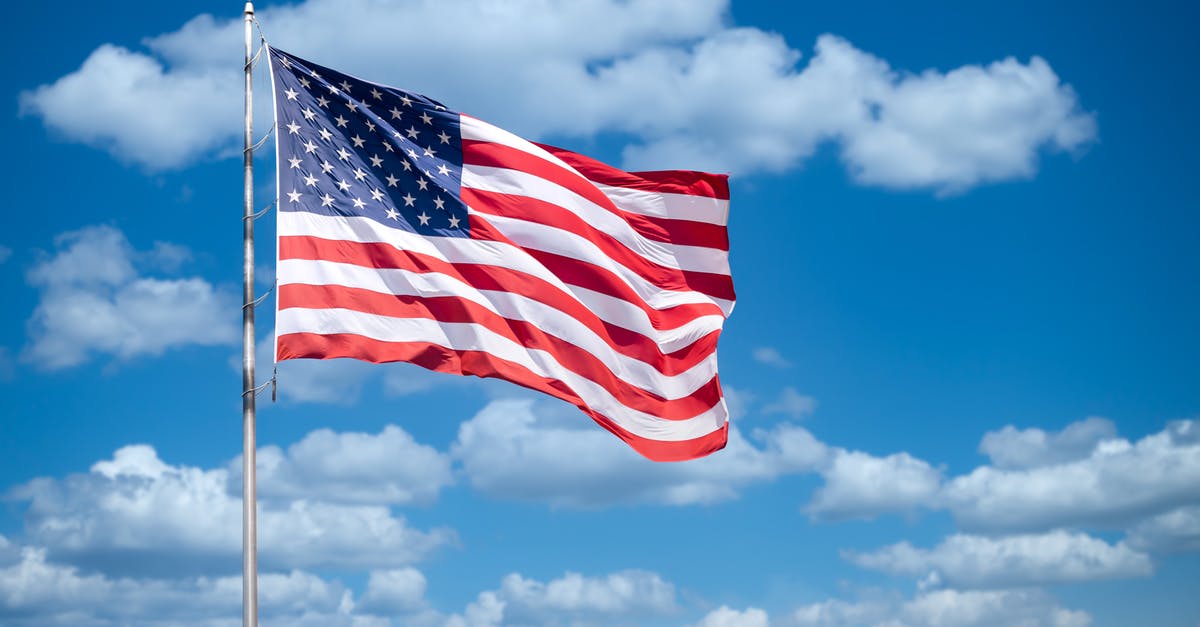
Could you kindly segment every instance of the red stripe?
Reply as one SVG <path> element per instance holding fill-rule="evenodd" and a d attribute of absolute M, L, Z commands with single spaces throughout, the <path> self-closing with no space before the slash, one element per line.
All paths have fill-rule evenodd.
<path fill-rule="evenodd" d="M 521 150 L 502 144 L 471 140 L 466 140 L 462 143 L 464 164 L 505 168 L 529 173 L 568 189 L 602 208 L 620 217 L 645 238 L 660 242 L 728 250 L 728 239 L 727 230 L 724 226 L 686 220 L 654 217 L 622 210 L 589 180 L 556 164 Z"/>
<path fill-rule="evenodd" d="M 585 288 L 635 303 L 649 313 L 652 309 L 636 291 L 615 274 L 609 270 L 576 258 L 523 247 L 509 239 L 502 230 L 493 225 L 481 214 L 473 212 L 469 214 L 469 227 L 472 239 L 505 243 L 521 249 L 565 283 Z M 717 304 L 695 303 L 684 305 L 678 305 L 669 309 L 683 308 L 694 309 L 693 317 L 713 313 L 725 315 Z M 715 284 L 707 287 L 718 293 L 710 295 L 732 301 L 734 297 L 731 283 L 727 285 Z M 663 284 L 651 281 L 655 286 Z M 721 292 L 729 296 L 720 296 Z"/>
<path fill-rule="evenodd" d="M 606 185 L 662 193 L 672 193 L 707 197 L 725 200 L 729 199 L 728 175 L 691 171 L 668 170 L 664 171 L 626 172 L 589 157 L 549 145 L 536 144 L 574 168 L 589 180 Z"/>
<path fill-rule="evenodd" d="M 421 273 L 440 273 L 456 278 L 481 290 L 504 291 L 521 295 L 558 310 L 578 320 L 621 353 L 649 364 L 665 374 L 675 374 L 690 368 L 715 350 L 719 329 L 715 329 L 686 347 L 664 354 L 655 341 L 641 334 L 602 320 L 574 297 L 547 281 L 526 273 L 487 264 L 449 263 L 437 258 L 383 243 L 360 243 L 303 236 L 280 236 L 279 241 L 279 259 L 323 260 L 371 268 L 398 269 Z M 696 316 L 714 313 L 709 306 L 681 305 L 664 311 L 642 307 L 650 316 L 651 323 L 657 330 L 669 330 L 693 320 Z"/>
<path fill-rule="evenodd" d="M 464 187 L 461 192 L 462 197 L 471 208 L 483 213 L 543 224 L 579 235 L 595 244 L 604 255 L 656 286 L 669 291 L 696 291 L 727 300 L 735 300 L 732 281 L 729 275 L 672 268 L 658 264 L 635 252 L 611 235 L 595 228 L 577 215 L 555 204 L 530 197 L 469 189 Z M 473 239 L 481 239 L 480 234 L 472 233 Z"/>
<path fill-rule="evenodd" d="M 428 343 L 400 343 L 382 342 L 354 335 L 322 335 L 307 333 L 279 335 L 277 359 L 282 360 L 300 358 L 352 358 L 378 363 L 402 361 L 416 364 L 431 370 L 456 374 L 503 379 L 572 403 L 603 427 L 626 442 L 633 449 L 653 461 L 682 461 L 702 457 L 723 448 L 727 441 L 727 424 L 712 433 L 690 440 L 676 442 L 651 440 L 630 433 L 586 405 L 559 381 L 538 376 L 521 366 L 481 351 L 459 351 Z"/>
<path fill-rule="evenodd" d="M 694 417 L 712 408 L 721 398 L 720 388 L 715 376 L 688 396 L 671 401 L 616 377 L 601 359 L 574 344 L 546 333 L 529 321 L 505 319 L 476 303 L 456 297 L 426 297 L 386 294 L 363 289 L 324 285 L 288 284 L 279 287 L 277 308 L 343 309 L 399 318 L 420 318 L 447 323 L 467 323 L 480 325 L 527 348 L 545 351 L 562 367 L 605 388 L 623 405 L 667 420 L 680 420 Z"/>

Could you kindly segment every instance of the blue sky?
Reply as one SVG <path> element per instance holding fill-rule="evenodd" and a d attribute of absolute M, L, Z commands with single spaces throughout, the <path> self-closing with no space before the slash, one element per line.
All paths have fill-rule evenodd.
<path fill-rule="evenodd" d="M 334 68 L 426 94 L 505 128 L 628 167 L 708 168 L 732 172 L 731 259 L 739 301 L 721 340 L 721 373 L 735 416 L 730 447 L 699 463 L 646 463 L 571 407 L 503 383 L 430 374 L 409 366 L 296 361 L 280 365 L 280 402 L 259 404 L 263 624 L 286 625 L 1012 625 L 1196 625 L 1200 609 L 1193 587 L 1200 574 L 1200 226 L 1196 160 L 1194 7 L 1183 3 L 1003 3 L 996 6 L 858 2 L 816 6 L 763 2 L 381 2 L 258 3 L 263 29 L 274 45 Z M 175 2 L 139 11 L 94 3 L 24 4 L 10 12 L 2 45 L 10 66 L 6 204 L 0 236 L 0 403 L 0 623 L 18 625 L 227 625 L 240 618 L 239 385 L 241 5 Z M 256 162 L 258 206 L 273 198 L 273 162 L 267 149 Z M 270 285 L 273 224 L 259 221 L 259 275 Z M 270 126 L 265 71 L 260 71 L 257 134 Z M 272 309 L 263 305 L 258 336 L 268 338 Z"/>

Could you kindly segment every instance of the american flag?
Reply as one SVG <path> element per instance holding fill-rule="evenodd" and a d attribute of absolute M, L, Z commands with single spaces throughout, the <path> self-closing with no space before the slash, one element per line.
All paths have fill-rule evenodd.
<path fill-rule="evenodd" d="M 735 301 L 728 263 L 728 188 L 726 176 L 687 171 L 625 172 L 572 152 L 534 143 L 417 94 L 359 79 L 270 48 L 276 111 L 279 208 L 278 229 L 276 359 L 349 357 L 377 363 L 404 361 L 442 372 L 504 379 L 570 402 L 644 456 L 660 461 L 693 459 L 720 449 L 726 444 L 728 415 L 717 373 L 716 339 Z"/>

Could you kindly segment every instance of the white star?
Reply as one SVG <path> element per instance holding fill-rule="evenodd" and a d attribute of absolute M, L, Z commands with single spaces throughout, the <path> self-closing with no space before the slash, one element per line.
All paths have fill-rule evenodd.
<path fill-rule="evenodd" d="M 309 174 L 304 177 L 304 182 L 309 186 L 315 186 L 318 180 L 311 174 Z"/>
<path fill-rule="evenodd" d="M 331 83 L 331 84 L 328 85 L 328 89 L 330 94 L 335 94 L 339 91 L 337 87 Z"/>
<path fill-rule="evenodd" d="M 434 203 L 438 210 L 444 210 L 444 200 L 439 197 L 441 196 L 434 198 Z"/>
<path fill-rule="evenodd" d="M 407 161 L 402 161 L 401 164 L 405 171 L 412 171 L 412 168 L 411 164 Z"/>
<path fill-rule="evenodd" d="M 326 160 L 323 160 L 321 164 L 321 168 L 323 172 L 327 174 L 335 167 Z"/>
<path fill-rule="evenodd" d="M 291 169 L 298 169 L 302 161 L 301 159 L 294 157 L 288 159 Z"/>
<path fill-rule="evenodd" d="M 432 120 L 433 118 L 426 113 L 422 113 L 421 118 L 424 123 L 428 125 L 432 124 Z"/>
<path fill-rule="evenodd" d="M 373 167 L 381 167 L 383 160 L 376 154 L 370 158 L 371 163 Z"/>
<path fill-rule="evenodd" d="M 429 225 L 430 217 L 423 212 L 417 216 L 422 226 Z"/>
<path fill-rule="evenodd" d="M 289 100 L 296 100 L 299 93 L 289 88 L 284 92 Z"/>
<path fill-rule="evenodd" d="M 322 78 L 316 71 L 312 71 L 311 74 L 312 77 L 318 80 L 322 80 Z"/>
<path fill-rule="evenodd" d="M 406 193 L 407 194 L 401 198 L 404 200 L 406 206 L 414 206 L 415 198 L 410 194 Z"/>
<path fill-rule="evenodd" d="M 381 190 L 377 189 L 372 189 L 371 194 L 373 200 L 378 201 L 382 200 L 384 194 Z"/>
<path fill-rule="evenodd" d="M 332 136 L 331 132 L 324 128 L 320 129 L 319 134 L 324 141 L 329 141 Z"/>
<path fill-rule="evenodd" d="M 443 131 L 438 134 L 438 136 L 442 144 L 449 144 L 451 136 Z"/>
<path fill-rule="evenodd" d="M 293 191 L 287 193 L 290 202 L 298 202 L 302 194 L 298 192 L 293 189 Z"/>
<path fill-rule="evenodd" d="M 417 159 L 418 156 L 414 149 L 410 148 L 407 152 L 408 155 L 413 159 Z"/>
<path fill-rule="evenodd" d="M 376 130 L 376 126 L 369 120 L 366 120 L 366 124 L 368 128 L 369 132 L 373 132 Z"/>
<path fill-rule="evenodd" d="M 308 89 L 311 85 L 309 81 L 304 77 L 299 77 L 298 79 L 302 86 L 306 89 Z"/>
<path fill-rule="evenodd" d="M 365 202 L 361 201 L 359 198 L 355 197 L 352 201 L 356 209 L 357 208 L 361 208 L 365 207 Z"/>
<path fill-rule="evenodd" d="M 386 217 L 395 220 L 399 220 L 400 213 L 393 208 L 388 208 L 386 211 Z"/>
<path fill-rule="evenodd" d="M 389 187 L 397 187 L 397 182 L 398 184 L 399 179 L 390 174 L 386 178 Z"/>
<path fill-rule="evenodd" d="M 357 135 L 350 140 L 354 143 L 356 148 L 360 148 L 364 146 L 365 140 Z"/>
<path fill-rule="evenodd" d="M 402 113 L 398 108 L 394 107 L 393 107 L 390 112 L 393 118 L 397 118 L 395 119 L 401 118 L 402 114 Z"/>
<path fill-rule="evenodd" d="M 385 149 L 389 152 L 394 152 L 394 148 L 392 146 L 389 142 L 383 142 L 383 145 Z"/>
<path fill-rule="evenodd" d="M 431 157 L 435 156 L 436 153 L 431 148 L 425 147 L 427 148 L 424 148 L 423 152 L 426 157 Z"/>
<path fill-rule="evenodd" d="M 412 101 L 406 93 L 405 95 L 401 96 L 400 100 L 405 106 L 410 107 L 412 106 Z"/>
<path fill-rule="evenodd" d="M 351 186 L 348 182 L 343 179 L 337 182 L 336 185 L 343 191 L 348 191 Z"/>
<path fill-rule="evenodd" d="M 424 179 L 418 179 L 417 182 L 418 186 L 422 191 L 427 190 L 427 181 Z"/>
<path fill-rule="evenodd" d="M 449 224 L 450 228 L 459 228 L 460 219 L 452 215 L 449 219 Z"/>
<path fill-rule="evenodd" d="M 316 113 L 312 111 L 310 107 L 306 107 L 302 112 L 306 119 L 311 120 L 316 116 Z"/>
<path fill-rule="evenodd" d="M 348 123 L 348 120 L 339 115 L 335 120 L 337 127 L 342 128 L 346 127 Z"/>
<path fill-rule="evenodd" d="M 343 80 L 340 86 L 349 95 L 352 85 L 348 83 L 348 81 Z"/>
<path fill-rule="evenodd" d="M 411 127 L 405 132 L 410 138 L 415 139 L 418 137 L 419 132 L 415 127 Z"/>
<path fill-rule="evenodd" d="M 316 150 L 317 146 L 310 141 L 307 141 L 303 146 L 306 152 L 311 153 Z"/>
<path fill-rule="evenodd" d="M 400 131 L 396 130 L 393 130 L 393 137 L 400 139 L 403 139 L 403 135 Z"/>
<path fill-rule="evenodd" d="M 344 161 L 348 160 L 351 155 L 352 154 L 346 151 L 344 147 L 340 147 L 337 153 L 339 157 Z"/>
<path fill-rule="evenodd" d="M 321 199 L 322 201 L 322 207 L 332 206 L 334 199 L 326 193 Z"/>
<path fill-rule="evenodd" d="M 318 96 L 318 104 L 323 108 L 328 108 L 329 102 L 324 96 L 320 96 L 319 98 Z"/>
<path fill-rule="evenodd" d="M 291 63 L 289 59 L 281 56 L 280 59 L 281 65 L 285 68 L 290 69 L 291 67 Z"/>
<path fill-rule="evenodd" d="M 437 167 L 439 174 L 447 177 L 450 173 L 450 169 L 443 163 Z"/>
<path fill-rule="evenodd" d="M 353 173 L 353 176 L 360 182 L 364 180 L 367 175 L 367 173 L 363 171 L 359 168 L 356 168 Z"/>
<path fill-rule="evenodd" d="M 298 125 L 293 122 L 290 122 L 286 125 L 290 134 L 298 134 L 299 129 L 300 129 L 299 125 Z"/>
<path fill-rule="evenodd" d="M 356 112 L 358 107 L 357 103 L 355 103 L 355 102 L 351 100 L 346 102 L 346 107 L 352 112 Z"/>
<path fill-rule="evenodd" d="M 382 95 L 383 94 L 376 89 L 377 88 L 372 88 L 371 90 L 371 94 L 373 98 L 377 100 L 381 99 Z"/>

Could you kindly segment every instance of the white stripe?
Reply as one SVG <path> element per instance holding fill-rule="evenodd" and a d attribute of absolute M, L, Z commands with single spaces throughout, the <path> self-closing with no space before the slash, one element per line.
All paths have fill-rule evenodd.
<path fill-rule="evenodd" d="M 594 183 L 619 208 L 627 212 L 656 217 L 693 221 L 725 226 L 728 220 L 729 201 L 704 196 L 646 191 Z"/>
<path fill-rule="evenodd" d="M 335 217 L 301 211 L 280 211 L 278 217 L 278 236 L 298 235 L 367 243 L 385 243 L 394 247 L 432 256 L 451 263 L 473 263 L 491 265 L 527 273 L 547 281 L 592 307 L 591 296 L 598 293 L 588 289 L 568 285 L 520 248 L 505 243 L 448 237 L 427 237 L 383 225 L 369 218 L 357 217 Z M 714 303 L 727 315 L 733 305 L 732 301 L 707 296 L 696 292 L 664 290 L 631 273 L 627 282 L 649 308 L 661 310 L 683 304 Z M 634 304 L 628 304 L 629 318 L 634 321 L 645 319 L 649 325 L 648 315 Z M 628 320 L 603 317 L 606 321 L 640 333 Z M 625 302 L 618 298 L 606 297 L 610 305 L 604 309 L 611 311 L 613 301 Z M 710 331 L 721 326 L 713 321 L 703 325 Z M 565 233 L 555 228 L 554 233 Z M 714 315 L 696 319 L 718 317 Z"/>
<path fill-rule="evenodd" d="M 467 140 L 497 143 L 548 161 L 565 169 L 597 186 L 623 210 L 644 215 L 702 222 L 724 226 L 728 220 L 729 200 L 703 196 L 674 193 L 663 193 L 604 185 L 592 182 L 572 167 L 551 153 L 522 138 L 486 122 L 463 115 L 460 128 L 462 139 Z"/>
<path fill-rule="evenodd" d="M 352 334 L 387 342 L 428 342 L 456 350 L 482 351 L 525 367 L 538 376 L 556 379 L 567 385 L 586 405 L 633 434 L 648 439 L 663 441 L 680 441 L 698 438 L 720 429 L 726 423 L 727 413 L 723 399 L 710 409 L 686 420 L 666 420 L 625 406 L 600 385 L 564 369 L 545 351 L 527 348 L 476 324 L 466 323 L 441 323 L 426 319 L 385 317 L 341 309 L 313 309 L 290 308 L 279 311 L 279 331 L 281 335 L 294 332 L 326 334 Z"/>
<path fill-rule="evenodd" d="M 441 297 L 456 297 L 476 303 L 503 318 L 527 321 L 542 331 L 595 356 L 611 374 L 628 385 L 668 399 L 684 398 L 711 381 L 717 371 L 715 352 L 686 370 L 673 375 L 666 375 L 645 362 L 618 352 L 602 338 L 577 319 L 543 303 L 511 292 L 478 289 L 454 277 L 439 273 L 418 273 L 400 269 L 378 269 L 327 261 L 293 260 L 282 261 L 278 269 L 279 284 L 334 285 L 363 289 L 385 294 L 407 295 L 424 298 Z"/>
<path fill-rule="evenodd" d="M 650 240 L 640 234 L 624 219 L 611 211 L 556 183 L 524 171 L 486 166 L 465 165 L 462 174 L 462 187 L 492 192 L 524 196 L 548 202 L 567 210 L 591 226 L 611 236 L 635 254 L 654 264 L 680 270 L 729 275 L 728 252 L 719 249 L 671 244 Z M 471 207 L 483 213 L 488 213 L 477 207 Z"/>

